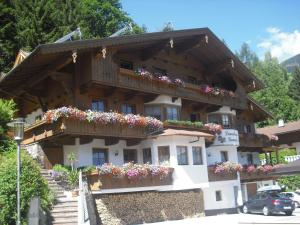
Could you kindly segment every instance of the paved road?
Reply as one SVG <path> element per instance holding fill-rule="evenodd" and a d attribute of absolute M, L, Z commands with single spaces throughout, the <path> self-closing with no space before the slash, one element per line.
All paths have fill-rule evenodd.
<path fill-rule="evenodd" d="M 289 224 L 300 224 L 300 207 L 294 211 L 293 216 L 288 216 L 281 214 L 270 216 L 265 216 L 261 214 L 240 214 L 222 215 L 205 217 L 199 218 L 187 219 L 175 221 L 170 221 L 155 223 L 151 223 L 151 225 L 197 225 L 201 224 L 216 225 L 234 225 L 243 224 L 247 225 L 251 224 L 260 225 L 266 225 Z"/>

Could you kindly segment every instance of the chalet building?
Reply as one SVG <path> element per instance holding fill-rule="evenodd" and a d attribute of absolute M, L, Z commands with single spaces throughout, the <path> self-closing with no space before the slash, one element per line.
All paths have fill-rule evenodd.
<path fill-rule="evenodd" d="M 54 164 L 69 164 L 67 154 L 74 152 L 77 158 L 74 166 L 79 167 L 109 163 L 121 165 L 127 162 L 146 163 L 157 165 L 168 165 L 174 169 L 169 180 L 140 185 L 110 184 L 93 193 L 101 215 L 100 199 L 110 199 L 105 203 L 117 208 L 116 201 L 125 201 L 130 207 L 135 208 L 132 197 L 148 203 L 147 207 L 152 204 L 164 205 L 166 212 L 184 211 L 183 215 L 198 215 L 204 212 L 208 215 L 225 212 L 234 212 L 237 206 L 247 199 L 261 185 L 265 185 L 273 182 L 270 176 L 249 175 L 241 173 L 219 174 L 213 169 L 216 163 L 225 162 L 260 165 L 259 154 L 268 151 L 272 151 L 273 141 L 266 135 L 256 133 L 255 123 L 273 116 L 247 95 L 252 92 L 260 89 L 264 86 L 235 55 L 207 28 L 196 29 L 151 33 L 40 45 L 0 80 L 1 95 L 5 98 L 13 98 L 18 105 L 18 116 L 25 117 L 29 126 L 25 131 L 24 148 L 40 161 L 46 169 L 51 169 Z M 159 220 L 153 207 L 147 211 L 151 221 Z M 139 217 L 133 212 L 126 221 Z M 218 126 L 213 124 L 223 125 L 221 132 Z"/>

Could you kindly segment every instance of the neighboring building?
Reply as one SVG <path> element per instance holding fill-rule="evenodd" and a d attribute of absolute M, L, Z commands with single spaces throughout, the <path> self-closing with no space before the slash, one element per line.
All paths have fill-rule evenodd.
<path fill-rule="evenodd" d="M 300 120 L 286 123 L 285 124 L 283 120 L 280 120 L 278 124 L 279 125 L 270 126 L 258 129 L 258 132 L 262 134 L 269 135 L 274 135 L 278 136 L 279 139 L 277 143 L 281 148 L 295 148 L 298 155 L 289 157 L 286 159 L 288 162 L 296 160 L 300 158 Z"/>
<path fill-rule="evenodd" d="M 119 165 L 129 161 L 140 163 L 151 163 L 157 165 L 167 162 L 174 170 L 171 183 L 152 186 L 108 188 L 94 193 L 97 200 L 107 195 L 113 201 L 121 201 L 126 197 L 127 205 L 131 206 L 130 196 L 139 196 L 149 202 L 153 201 L 152 191 L 156 191 L 156 197 L 164 198 L 168 192 L 172 209 L 181 206 L 195 209 L 193 214 L 200 214 L 204 208 L 207 215 L 225 212 L 234 212 L 239 204 L 255 191 L 258 185 L 265 185 L 273 182 L 269 176 L 250 176 L 242 175 L 224 176 L 213 173 L 210 166 L 220 162 L 230 161 L 235 163 L 260 165 L 259 153 L 270 151 L 273 143 L 268 136 L 256 133 L 254 123 L 266 119 L 271 116 L 266 110 L 249 97 L 248 93 L 263 88 L 262 84 L 208 28 L 163 32 L 52 44 L 40 45 L 18 65 L 0 80 L 0 87 L 5 98 L 14 98 L 19 109 L 18 116 L 23 116 L 32 126 L 26 129 L 24 142 L 25 148 L 49 170 L 56 164 L 69 164 L 67 156 L 71 151 L 77 155 L 76 167 L 99 165 L 108 162 Z M 47 110 L 59 108 L 64 106 L 71 106 L 83 110 L 92 110 L 102 112 L 119 112 L 124 114 L 136 114 L 153 117 L 165 122 L 163 130 L 157 126 L 149 127 L 123 125 L 117 122 L 99 122 L 90 117 L 91 121 L 81 120 L 82 111 L 75 112 L 72 118 L 59 118 L 50 124 L 41 119 Z M 213 134 L 208 128 L 198 127 L 191 122 L 197 122 L 221 124 L 224 128 L 220 134 Z M 110 193 L 126 193 L 115 198 Z M 177 123 L 173 121 L 190 121 L 190 123 Z M 194 204 L 195 197 L 198 202 Z M 68 110 L 64 108 L 60 112 Z"/>
<path fill-rule="evenodd" d="M 285 68 L 286 68 L 287 71 L 291 73 L 294 72 L 297 67 L 300 67 L 300 54 L 298 54 L 282 62 L 281 65 Z"/>

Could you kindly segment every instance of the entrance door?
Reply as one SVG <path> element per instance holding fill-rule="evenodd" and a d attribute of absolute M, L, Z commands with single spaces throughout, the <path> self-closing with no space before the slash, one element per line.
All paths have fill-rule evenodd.
<path fill-rule="evenodd" d="M 247 187 L 247 191 L 248 199 L 256 195 L 257 191 L 257 184 L 255 183 L 247 183 L 246 186 Z"/>
<path fill-rule="evenodd" d="M 48 148 L 44 149 L 44 167 L 47 169 L 52 169 L 52 167 L 56 164 L 63 164 L 63 149 L 59 147 L 50 147 L 52 148 Z"/>

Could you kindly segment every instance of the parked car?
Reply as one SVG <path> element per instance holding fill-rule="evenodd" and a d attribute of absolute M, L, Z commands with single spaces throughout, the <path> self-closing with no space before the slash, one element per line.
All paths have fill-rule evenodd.
<path fill-rule="evenodd" d="M 281 196 L 287 197 L 293 200 L 295 205 L 295 209 L 296 208 L 300 207 L 300 193 L 298 192 L 283 192 L 279 194 L 283 195 Z"/>
<path fill-rule="evenodd" d="M 292 215 L 293 211 L 295 210 L 295 206 L 292 200 L 289 198 L 281 196 L 277 191 L 267 191 L 265 192 L 258 192 L 257 195 L 252 198 L 248 201 L 243 204 L 243 208 L 242 208 L 244 213 L 250 213 L 254 212 L 261 213 L 261 212 L 266 216 L 273 214 L 271 213 L 276 213 L 283 212 L 288 216 Z"/>

